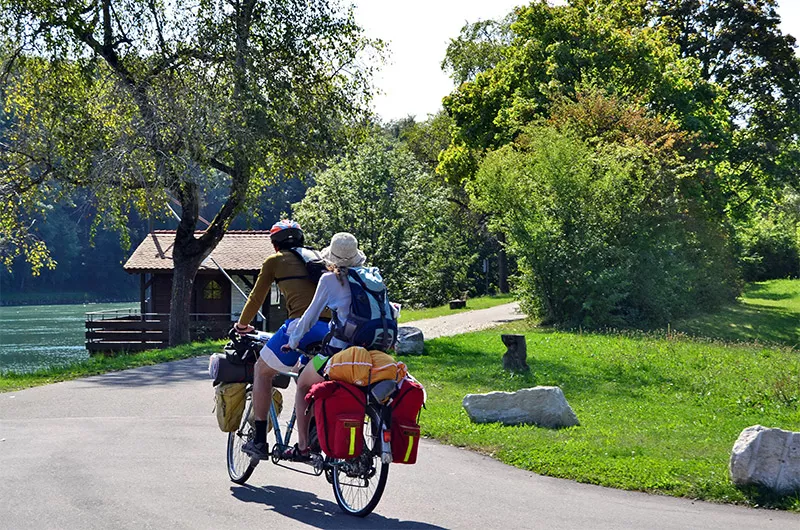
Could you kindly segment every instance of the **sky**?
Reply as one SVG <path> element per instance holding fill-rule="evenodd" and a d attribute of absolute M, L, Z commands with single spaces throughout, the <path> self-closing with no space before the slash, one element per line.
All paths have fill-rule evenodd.
<path fill-rule="evenodd" d="M 383 0 L 354 0 L 356 20 L 364 27 L 367 35 L 387 41 L 390 53 L 387 62 L 376 75 L 375 84 L 379 92 L 373 103 L 374 110 L 386 121 L 412 116 L 421 121 L 441 108 L 441 99 L 453 90 L 453 83 L 440 66 L 450 39 L 458 36 L 461 27 L 468 22 L 502 18 L 516 6 L 527 2 L 518 0 L 405 0 L 398 2 Z M 779 0 L 779 13 L 782 19 L 782 29 L 800 39 L 800 0 Z"/>

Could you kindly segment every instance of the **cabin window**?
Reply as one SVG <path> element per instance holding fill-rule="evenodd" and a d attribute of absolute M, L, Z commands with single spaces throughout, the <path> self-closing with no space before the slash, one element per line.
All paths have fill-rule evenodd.
<path fill-rule="evenodd" d="M 221 287 L 219 283 L 211 279 L 205 286 L 203 292 L 203 298 L 207 300 L 217 300 L 222 298 L 222 291 Z"/>

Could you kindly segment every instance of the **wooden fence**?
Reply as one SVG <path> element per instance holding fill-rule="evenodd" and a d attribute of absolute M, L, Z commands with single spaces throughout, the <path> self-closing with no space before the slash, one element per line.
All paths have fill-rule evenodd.
<path fill-rule="evenodd" d="M 102 352 L 106 353 L 124 351 L 141 351 L 149 349 L 163 348 L 168 346 L 169 314 L 161 313 L 141 313 L 135 309 L 121 309 L 86 313 L 86 348 L 90 354 Z M 190 314 L 190 340 L 202 340 L 214 338 L 224 338 L 232 323 L 230 314 Z"/>

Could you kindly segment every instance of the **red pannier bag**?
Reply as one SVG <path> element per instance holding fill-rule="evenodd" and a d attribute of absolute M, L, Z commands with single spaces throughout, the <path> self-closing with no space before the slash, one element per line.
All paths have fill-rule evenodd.
<path fill-rule="evenodd" d="M 313 403 L 318 437 L 322 451 L 330 457 L 340 459 L 348 459 L 360 455 L 363 447 L 364 437 L 364 424 L 366 409 L 366 396 L 363 390 L 351 384 L 339 381 L 325 381 L 313 385 L 306 396 L 306 401 Z"/>
<path fill-rule="evenodd" d="M 392 459 L 393 463 L 408 464 L 416 463 L 418 449 L 420 437 L 420 428 L 418 424 L 419 414 L 425 400 L 425 393 L 421 384 L 407 377 L 402 382 L 397 394 L 388 405 L 392 408 L 391 419 L 391 437 Z"/>

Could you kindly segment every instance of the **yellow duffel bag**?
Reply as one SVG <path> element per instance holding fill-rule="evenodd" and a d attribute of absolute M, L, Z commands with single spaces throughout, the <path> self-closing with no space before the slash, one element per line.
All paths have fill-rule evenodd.
<path fill-rule="evenodd" d="M 376 350 L 369 351 L 361 347 L 354 346 L 345 349 L 333 355 L 326 366 L 325 373 L 330 380 L 345 382 L 359 386 L 363 386 L 385 380 L 401 381 L 407 374 L 407 369 L 404 363 L 396 361 L 393 357 L 382 351 Z"/>
<path fill-rule="evenodd" d="M 325 374 L 330 380 L 337 381 L 341 381 L 360 386 L 366 386 L 370 381 L 372 365 L 372 357 L 369 351 L 362 347 L 352 346 L 341 351 L 333 355 L 329 360 L 325 369 Z"/>
<path fill-rule="evenodd" d="M 370 383 L 374 383 L 385 380 L 392 380 L 399 383 L 408 373 L 406 365 L 403 362 L 397 361 L 390 355 L 380 350 L 371 350 L 370 353 L 372 364 Z"/>

